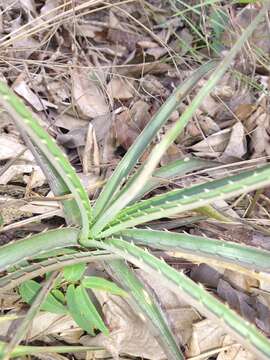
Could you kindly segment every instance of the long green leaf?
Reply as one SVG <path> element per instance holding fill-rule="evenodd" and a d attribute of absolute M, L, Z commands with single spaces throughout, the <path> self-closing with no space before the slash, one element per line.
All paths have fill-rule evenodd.
<path fill-rule="evenodd" d="M 194 307 L 205 316 L 210 318 L 219 323 L 222 327 L 236 338 L 242 345 L 250 350 L 257 355 L 259 360 L 268 360 L 270 357 L 270 342 L 255 326 L 244 320 L 232 310 L 206 291 L 202 286 L 198 285 L 182 273 L 174 269 L 163 261 L 156 258 L 156 257 L 134 245 L 120 239 L 113 238 L 105 241 L 91 241 L 92 245 L 112 251 L 121 256 L 135 265 L 141 268 L 148 273 L 158 277 L 166 286 L 176 293 L 180 293 L 187 303 Z"/>
<path fill-rule="evenodd" d="M 156 188 L 160 186 L 170 184 L 175 179 L 183 176 L 194 171 L 195 171 L 216 166 L 218 163 L 193 157 L 187 157 L 180 160 L 176 160 L 169 163 L 155 170 L 152 176 L 140 191 L 132 202 L 140 199 L 146 194 Z M 122 195 L 123 191 L 120 191 L 116 198 Z"/>
<path fill-rule="evenodd" d="M 59 249 L 66 247 L 79 246 L 78 240 L 80 235 L 80 230 L 73 228 L 67 228 L 63 229 L 53 230 L 43 233 L 26 238 L 6 245 L 1 247 L 0 256 L 0 271 L 4 270 L 11 266 L 16 265 L 22 261 L 52 250 Z"/>
<path fill-rule="evenodd" d="M 1 358 L 3 360 L 9 360 L 10 355 L 16 346 L 22 341 L 34 318 L 39 310 L 41 305 L 42 305 L 45 299 L 45 302 L 50 291 L 54 286 L 58 278 L 58 274 L 54 271 L 48 278 L 42 286 L 36 295 L 31 304 L 30 308 L 25 316 L 22 321 L 16 329 L 16 330 L 9 342 L 2 350 L 3 354 Z"/>
<path fill-rule="evenodd" d="M 73 284 L 69 285 L 66 292 L 66 296 L 67 304 L 70 314 L 79 327 L 88 332 L 89 334 L 94 335 L 94 329 L 92 321 L 85 317 L 85 315 L 81 309 L 80 298 L 77 296 L 75 287 Z"/>
<path fill-rule="evenodd" d="M 62 183 L 64 182 L 66 186 L 73 195 L 79 209 L 82 227 L 82 238 L 87 238 L 89 235 L 89 222 L 92 218 L 92 211 L 88 197 L 88 195 L 76 173 L 66 157 L 55 143 L 54 139 L 50 137 L 44 129 L 39 125 L 39 121 L 33 114 L 24 104 L 22 100 L 10 90 L 6 84 L 2 81 L 0 81 L 0 102 L 5 109 L 13 118 L 19 129 L 22 133 L 27 135 L 31 142 L 42 156 L 47 159 L 48 163 L 54 170 L 54 174 L 59 174 Z"/>
<path fill-rule="evenodd" d="M 162 106 L 154 117 L 149 123 L 138 137 L 119 164 L 108 181 L 96 202 L 94 209 L 94 214 L 95 218 L 104 212 L 104 209 L 108 208 L 117 190 L 133 168 L 146 149 L 149 144 L 154 138 L 159 130 L 167 120 L 172 112 L 178 107 L 182 99 L 184 99 L 189 92 L 203 76 L 215 66 L 217 62 L 213 61 L 200 67 L 191 77 L 178 87 Z"/>
<path fill-rule="evenodd" d="M 85 288 L 94 289 L 111 293 L 115 295 L 124 296 L 128 295 L 127 294 L 126 292 L 114 283 L 106 279 L 94 276 L 86 276 L 81 280 L 81 285 Z"/>
<path fill-rule="evenodd" d="M 145 185 L 139 192 L 136 197 L 131 203 L 136 202 L 134 201 L 139 200 L 147 193 L 158 187 L 169 183 L 179 176 L 183 176 L 189 172 L 205 168 L 209 168 L 213 167 L 219 163 L 191 157 L 186 157 L 185 159 L 173 161 L 168 164 L 156 169 L 152 176 Z M 196 209 L 200 214 L 207 215 L 207 217 L 213 218 L 220 221 L 231 222 L 228 218 L 210 205 Z M 122 195 L 123 191 L 120 191 L 116 198 Z"/>
<path fill-rule="evenodd" d="M 37 264 L 33 270 L 33 266 L 24 270 L 33 271 L 30 273 L 23 273 L 23 270 L 18 273 L 19 278 L 10 276 L 3 279 L 3 286 L 6 288 L 8 285 L 6 283 L 11 277 L 12 281 L 11 286 L 20 283 L 24 279 L 26 279 L 34 275 L 39 275 L 44 272 L 44 268 L 40 274 L 40 269 Z M 61 173 L 59 177 L 54 177 L 54 182 L 53 184 L 56 196 L 65 192 L 65 185 L 61 177 Z M 33 243 L 33 248 L 26 245 L 31 245 L 31 238 L 29 242 L 24 242 L 25 247 L 24 252 L 19 258 L 26 258 L 33 255 L 32 254 L 36 255 L 36 250 L 37 244 Z M 57 248 L 57 243 L 53 246 L 49 246 L 45 244 L 45 237 L 40 238 L 40 246 L 46 254 L 50 250 Z M 46 162 L 47 170 L 47 174 L 54 171 L 54 159 L 53 157 Z M 74 214 L 72 214 L 73 209 L 71 207 L 70 211 L 65 212 L 67 223 L 74 221 Z M 68 300 L 70 304 L 74 299 L 73 293 L 75 292 L 75 289 L 68 287 Z M 92 331 L 90 326 L 87 329 L 87 324 L 83 323 L 82 324 L 83 318 L 81 315 L 77 321 L 80 325 L 81 322 L 83 328 Z M 44 161 L 40 151 L 36 151 L 38 164 Z M 60 267 L 58 264 L 52 263 L 48 264 L 48 261 L 45 263 L 52 268 L 56 269 Z M 13 252 L 18 254 L 17 248 L 12 247 L 7 250 L 13 250 Z M 68 241 L 68 246 L 73 244 Z M 79 315 L 74 313 L 73 315 L 78 317 Z M 32 140 L 30 133 L 29 135 L 29 139 Z M 166 332 L 170 333 L 169 327 Z M 182 357 L 175 357 L 175 359 L 179 359 Z M 38 146 L 40 144 L 37 144 L 37 149 L 39 149 Z M 164 349 L 165 353 L 168 349 Z M 81 211 L 84 211 L 83 207 Z M 43 239 L 44 243 L 41 243 Z M 62 262 L 60 265 L 64 265 Z M 64 171 L 66 169 L 61 169 Z M 9 261 L 9 266 L 11 263 Z M 59 164 L 61 165 L 61 161 Z M 71 219 L 69 218 L 71 215 Z M 75 221 L 76 223 L 76 216 Z M 80 225 L 80 223 L 77 224 Z"/>
<path fill-rule="evenodd" d="M 75 252 L 77 253 L 60 256 L 53 257 L 40 262 L 28 265 L 21 267 L 15 271 L 8 274 L 0 278 L 0 291 L 4 291 L 11 290 L 25 281 L 30 280 L 36 277 L 42 276 L 46 273 L 61 269 L 67 266 L 76 264 L 110 260 L 117 258 L 118 257 L 114 254 L 109 253 L 105 251 L 96 250 L 98 251 L 79 252 Z"/>
<path fill-rule="evenodd" d="M 97 329 L 101 331 L 106 335 L 109 335 L 109 331 L 105 325 L 103 321 L 89 297 L 84 287 L 80 285 L 75 288 L 74 285 L 69 285 L 66 296 L 67 300 L 68 307 L 71 315 L 81 328 L 85 330 L 90 334 L 94 335 L 94 330 Z"/>
<path fill-rule="evenodd" d="M 17 121 L 17 126 L 20 133 L 27 146 L 31 151 L 37 163 L 41 168 L 44 173 L 49 184 L 51 190 L 55 196 L 61 196 L 71 194 L 72 190 L 68 187 L 61 175 L 45 156 L 40 149 L 31 142 L 31 140 L 21 127 Z M 82 221 L 80 209 L 75 198 L 70 198 L 72 199 L 62 200 L 61 202 L 65 216 L 66 221 L 68 225 L 82 225 Z"/>
<path fill-rule="evenodd" d="M 126 240 L 139 244 L 149 246 L 153 248 L 171 251 L 179 251 L 183 257 L 187 256 L 189 258 L 209 264 L 214 259 L 218 265 L 231 267 L 235 266 L 236 270 L 242 267 L 242 268 L 251 270 L 255 276 L 259 276 L 261 271 L 268 273 L 270 272 L 270 251 L 257 248 L 243 244 L 197 236 L 172 232 L 158 231 L 147 229 L 128 229 L 119 234 Z M 270 274 L 265 274 L 269 281 L 270 277 Z"/>
<path fill-rule="evenodd" d="M 161 158 L 168 148 L 181 132 L 199 107 L 203 101 L 231 65 L 234 58 L 240 49 L 248 38 L 256 28 L 265 14 L 267 9 L 270 5 L 269 4 L 264 6 L 260 12 L 238 39 L 233 47 L 227 54 L 225 58 L 221 61 L 204 86 L 200 89 L 198 93 L 176 123 L 165 135 L 158 145 L 157 144 L 151 152 L 146 162 L 137 173 L 130 185 L 125 187 L 125 192 L 104 211 L 102 213 L 97 219 L 92 228 L 92 234 L 95 238 L 102 230 L 116 215 L 122 209 L 126 206 L 136 197 L 140 190 L 148 181 Z"/>
<path fill-rule="evenodd" d="M 112 277 L 133 296 L 129 300 L 133 309 L 137 312 L 142 314 L 141 318 L 146 322 L 157 342 L 159 343 L 168 359 L 182 360 L 184 357 L 170 328 L 168 325 L 166 317 L 163 311 L 158 303 L 155 299 L 154 294 L 150 292 L 129 267 L 124 261 L 120 260 L 111 261 L 106 267 L 112 275 Z"/>
<path fill-rule="evenodd" d="M 104 351 L 104 347 L 94 346 L 24 346 L 20 345 L 15 347 L 15 348 L 10 355 L 11 358 L 17 358 L 15 357 L 21 358 L 22 356 L 39 354 L 49 353 L 65 353 L 69 354 L 73 352 L 87 352 L 94 351 L 92 352 L 100 351 Z M 1 342 L 0 343 L 0 358 L 2 358 L 3 354 L 3 350 L 6 345 L 5 343 Z"/>
<path fill-rule="evenodd" d="M 184 211 L 191 210 L 210 204 L 215 201 L 221 199 L 228 199 L 238 195 L 264 187 L 269 186 L 270 182 L 270 166 L 268 165 L 252 171 L 242 172 L 241 174 L 232 176 L 198 185 L 196 185 L 186 189 L 174 190 L 137 203 L 123 210 L 102 232 L 98 237 L 105 237 L 133 226 L 165 217 L 171 216 Z"/>

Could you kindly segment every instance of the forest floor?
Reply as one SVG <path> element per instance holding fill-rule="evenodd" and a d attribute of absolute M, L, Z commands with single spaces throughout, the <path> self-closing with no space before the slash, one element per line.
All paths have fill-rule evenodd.
<path fill-rule="evenodd" d="M 41 120 L 45 128 L 67 154 L 89 193 L 90 199 L 94 200 L 105 182 L 140 133 L 177 86 L 186 79 L 201 65 L 214 58 L 222 58 L 234 44 L 241 31 L 246 29 L 261 7 L 260 2 L 252 1 L 138 0 L 103 1 L 67 0 L 2 0 L 0 4 L 0 47 L 1 79 L 7 82 Z M 215 166 L 184 175 L 155 190 L 154 194 L 236 173 L 241 169 L 252 169 L 267 162 L 270 156 L 270 13 L 238 54 L 230 69 L 215 88 L 204 100 L 196 114 L 163 157 L 160 165 L 189 156 L 215 162 Z M 23 142 L 11 118 L 2 111 L 0 121 L 0 244 L 64 224 L 59 203 L 47 198 L 52 196 L 46 178 Z M 213 290 L 217 296 L 270 336 L 270 285 L 230 270 L 218 271 L 206 264 L 194 265 L 168 255 L 166 259 L 174 268 L 187 270 L 192 279 Z M 185 223 L 184 230 L 190 233 L 244 243 L 270 250 L 270 188 L 215 203 L 221 213 L 242 221 L 231 225 L 210 221 L 203 216 L 195 222 Z M 153 286 L 165 310 L 171 312 L 175 328 L 179 327 L 187 359 L 245 360 L 257 359 L 238 345 L 234 346 L 230 337 L 218 326 L 188 308 L 178 298 L 164 294 L 162 285 L 146 279 Z M 118 351 L 132 357 L 136 347 L 141 349 L 136 356 L 143 358 L 160 359 L 160 349 L 151 347 L 152 338 L 135 318 L 127 316 L 125 310 L 114 301 L 105 298 L 104 302 L 111 302 L 107 323 L 111 322 L 121 330 Z M 70 343 L 84 343 L 81 329 L 75 327 L 70 317 L 61 322 L 61 316 L 42 311 L 33 323 L 28 340 L 41 344 Z M 179 106 L 159 133 L 154 142 L 160 141 L 167 129 L 173 126 L 192 98 L 205 83 L 207 78 L 199 81 L 193 92 Z M 12 292 L 0 298 L 3 312 L 19 313 L 25 306 L 18 292 Z M 170 229 L 179 230 L 180 226 L 175 219 L 168 219 Z M 194 211 L 180 216 L 181 221 L 192 218 Z M 50 359 L 67 359 L 68 355 L 51 355 Z M 6 335 L 7 325 L 0 328 L 0 337 Z M 112 319 L 111 312 L 118 312 L 118 320 Z M 124 338 L 130 332 L 134 343 L 129 347 L 131 337 Z M 149 144 L 150 151 L 154 144 Z"/>

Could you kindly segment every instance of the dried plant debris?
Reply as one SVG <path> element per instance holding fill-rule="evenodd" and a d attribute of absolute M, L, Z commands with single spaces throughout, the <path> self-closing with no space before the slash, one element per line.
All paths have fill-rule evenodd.
<path fill-rule="evenodd" d="M 104 293 L 95 293 L 100 302 L 104 304 L 103 310 L 107 323 L 111 330 L 111 336 L 108 338 L 102 334 L 100 334 L 94 338 L 87 336 L 82 337 L 80 341 L 85 345 L 101 345 L 105 347 L 112 353 L 116 355 L 123 354 L 150 359 L 164 359 L 164 353 L 150 332 L 144 318 L 134 313 L 128 302 L 128 299 L 125 299 Z M 186 345 L 190 338 L 192 333 L 192 323 L 200 319 L 199 315 L 187 304 L 178 296 L 164 288 L 160 283 L 158 279 L 151 276 L 147 275 L 141 271 L 136 272 L 152 289 L 159 300 L 181 344 Z"/>
<path fill-rule="evenodd" d="M 175 2 L 158 0 L 109 2 L 78 0 L 0 0 L 0 76 L 41 120 L 41 124 L 55 139 L 74 167 L 93 202 L 116 166 L 161 106 L 179 84 L 190 77 L 200 64 L 217 57 L 222 57 L 256 16 L 261 6 L 260 1 L 179 1 Z M 194 116 L 160 161 L 160 166 L 189 157 L 214 161 L 213 166 L 164 181 L 154 193 L 162 193 L 166 189 L 184 188 L 194 184 L 236 173 L 241 169 L 252 169 L 268 161 L 270 154 L 270 30 L 268 13 L 214 90 L 206 97 Z M 16 238 L 20 238 L 26 226 L 36 231 L 63 225 L 62 204 L 50 192 L 45 176 L 5 111 L 0 108 L 0 243 Z M 128 299 L 96 291 L 95 295 L 102 308 L 106 324 L 110 330 L 110 338 L 100 333 L 95 336 L 86 335 L 68 315 L 62 316 L 42 311 L 36 316 L 24 340 L 50 345 L 61 344 L 101 345 L 105 349 L 101 352 L 90 352 L 86 355 L 72 354 L 73 359 L 120 358 L 166 359 L 163 351 L 151 333 L 144 319 L 132 310 Z M 136 270 L 142 280 L 154 293 L 166 315 L 168 321 L 187 358 L 225 360 L 256 360 L 254 356 L 232 340 L 219 325 L 205 319 L 190 306 L 165 288 L 159 280 Z M 159 224 L 166 229 L 175 224 L 174 230 L 244 243 L 269 250 L 270 200 L 269 188 L 257 193 L 251 193 L 226 201 L 217 201 L 212 205 L 223 215 L 233 220 L 233 224 L 221 223 L 205 218 L 189 222 L 177 216 L 165 219 Z M 167 261 L 180 268 L 194 280 L 204 285 L 246 319 L 254 323 L 261 331 L 270 337 L 270 286 L 268 282 L 205 264 L 191 264 L 167 251 Z M 3 314 L 16 317 L 1 321 L 0 332 L 1 339 L 11 335 L 26 311 L 17 292 L 0 293 L 1 309 Z M 166 131 L 177 122 L 193 98 L 207 81 L 205 76 L 177 108 L 155 138 L 149 148 L 162 139 Z M 46 356 L 61 360 L 70 358 L 71 354 Z M 143 164 L 148 151 L 138 159 Z M 194 213 L 188 212 L 183 218 L 193 217 Z"/>

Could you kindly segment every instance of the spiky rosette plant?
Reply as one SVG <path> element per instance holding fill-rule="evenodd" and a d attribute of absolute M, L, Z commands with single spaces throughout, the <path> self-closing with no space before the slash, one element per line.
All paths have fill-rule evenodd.
<path fill-rule="evenodd" d="M 27 238 L 1 247 L 0 258 L 0 268 L 4 275 L 0 280 L 0 289 L 5 290 L 20 286 L 21 295 L 31 304 L 29 312 L 10 343 L 1 345 L 3 358 L 39 351 L 34 347 L 18 347 L 19 343 L 32 318 L 40 308 L 64 314 L 69 313 L 82 329 L 93 335 L 96 328 L 109 336 L 109 330 L 87 294 L 86 288 L 101 288 L 123 296 L 127 294 L 138 311 L 142 313 L 154 335 L 169 359 L 185 359 L 167 322 L 166 317 L 154 298 L 133 272 L 132 264 L 153 275 L 159 277 L 163 285 L 180 294 L 203 315 L 214 320 L 236 339 L 261 359 L 270 359 L 270 342 L 256 327 L 250 324 L 198 284 L 146 250 L 141 245 L 156 249 L 175 250 L 192 261 L 216 264 L 248 274 L 256 274 L 257 278 L 269 279 L 270 252 L 244 245 L 180 233 L 151 230 L 151 221 L 199 208 L 218 219 L 223 217 L 209 205 L 219 199 L 226 199 L 270 185 L 270 166 L 263 166 L 255 170 L 189 187 L 166 192 L 141 201 L 145 193 L 158 186 L 164 179 L 171 179 L 178 175 L 204 167 L 207 162 L 190 158 L 179 160 L 156 170 L 162 156 L 177 137 L 203 101 L 227 70 L 241 47 L 260 21 L 269 5 L 265 5 L 223 60 L 210 62 L 202 66 L 171 95 L 134 143 L 119 164 L 92 208 L 87 194 L 70 162 L 53 140 L 40 125 L 39 121 L 17 96 L 4 83 L 0 82 L 0 101 L 3 107 L 13 118 L 24 140 L 33 153 L 37 162 L 43 170 L 54 194 L 59 197 L 63 196 L 62 204 L 65 216 L 67 227 L 31 236 Z M 147 160 L 137 170 L 132 171 L 147 147 L 173 111 L 204 75 L 211 72 L 208 80 L 175 124 L 152 150 Z M 83 273 L 86 265 L 94 261 L 102 261 L 105 267 L 121 286 L 123 290 L 116 285 L 101 278 L 85 277 Z M 58 272 L 62 272 L 66 282 L 65 303 L 59 302 L 50 291 L 59 277 Z M 52 272 L 52 276 L 42 286 L 31 279 Z M 146 223 L 148 227 L 143 229 L 139 226 Z M 64 255 L 57 250 L 68 250 Z M 53 347 L 52 351 L 65 351 Z"/>

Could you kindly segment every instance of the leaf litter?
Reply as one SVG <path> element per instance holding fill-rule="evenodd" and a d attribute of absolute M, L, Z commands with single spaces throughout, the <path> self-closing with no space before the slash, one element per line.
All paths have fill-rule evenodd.
<path fill-rule="evenodd" d="M 203 11 L 191 11 L 188 16 L 184 4 L 164 3 L 160 1 L 110 3 L 103 6 L 86 1 L 65 2 L 60 0 L 44 0 L 38 3 L 30 0 L 0 1 L 1 16 L 0 21 L 1 75 L 32 110 L 43 119 L 43 125 L 57 141 L 72 162 L 87 188 L 92 199 L 96 196 L 109 175 L 157 110 L 177 85 L 189 76 L 198 64 L 229 48 L 239 35 L 239 29 L 245 29 L 258 11 L 258 4 L 231 4 L 225 0 L 223 5 L 205 6 Z M 246 48 L 239 54 L 230 70 L 203 103 L 183 133 L 169 149 L 160 164 L 191 155 L 195 157 L 214 160 L 220 164 L 220 169 L 207 170 L 173 180 L 155 192 L 161 192 L 164 188 L 177 188 L 235 172 L 241 168 L 254 168 L 260 163 L 266 162 L 270 155 L 269 106 L 269 58 L 270 54 L 269 23 L 263 21 L 251 38 Z M 112 331 L 111 340 L 105 340 L 101 334 L 94 337 L 87 336 L 67 317 L 61 317 L 42 311 L 35 319 L 27 339 L 53 345 L 59 341 L 67 343 L 101 344 L 116 357 L 120 354 L 152 359 L 163 359 L 164 355 L 144 322 L 131 309 L 128 303 L 117 297 L 96 293 L 98 300 L 107 307 L 103 311 L 106 322 Z M 46 201 L 51 195 L 45 178 L 30 152 L 21 141 L 10 119 L 1 110 L 0 135 L 0 178 L 1 203 L 8 201 L 16 205 L 9 206 L 11 216 L 0 207 L 4 220 L 4 228 L 19 220 L 15 235 L 20 238 L 20 220 L 31 219 L 34 214 L 44 214 L 44 220 L 38 226 L 54 227 L 62 213 L 48 220 L 45 215 L 59 208 L 59 202 Z M 173 326 L 175 334 L 184 348 L 187 357 L 223 360 L 254 360 L 253 356 L 238 345 L 216 325 L 207 319 L 202 319 L 188 304 L 184 304 L 152 279 L 144 281 L 152 287 Z M 269 335 L 269 285 L 228 270 L 207 267 L 203 264 L 189 266 L 184 264 L 184 268 L 197 281 L 202 282 L 243 316 L 252 321 L 265 333 Z M 211 221 L 204 220 L 185 226 L 187 232 L 223 238 L 269 248 L 269 191 L 264 189 L 245 224 L 219 226 Z M 244 219 L 245 211 L 254 198 L 252 194 L 214 205 L 236 219 Z M 15 292 L 1 297 L 2 310 L 6 313 L 20 315 L 25 309 Z M 154 141 L 159 142 L 166 130 L 175 123 L 188 104 L 188 98 L 177 110 Z M 1 330 L 1 336 L 6 336 L 9 328 L 16 326 L 10 319 Z M 222 20 L 225 30 L 214 21 L 217 13 L 222 13 Z M 39 196 L 40 200 L 25 202 L 27 196 Z M 201 79 L 194 91 L 194 95 L 206 81 Z M 183 260 L 169 258 L 178 266 Z M 0 242 L 6 233 L 0 229 Z M 17 187 L 24 189 L 18 198 Z M 108 357 L 106 351 L 96 356 Z M 259 230 L 255 224 L 262 224 Z"/>

